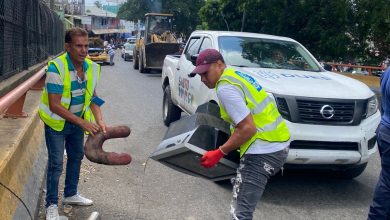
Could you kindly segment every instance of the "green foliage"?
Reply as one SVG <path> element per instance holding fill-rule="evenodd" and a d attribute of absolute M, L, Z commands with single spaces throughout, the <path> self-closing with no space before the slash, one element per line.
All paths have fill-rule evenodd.
<path fill-rule="evenodd" d="M 133 21 L 137 22 L 139 20 L 144 20 L 144 16 L 148 11 L 146 1 L 134 0 L 128 0 L 128 1 L 120 6 L 118 13 L 118 17 L 121 19 L 130 20 L 128 21 Z"/>
<path fill-rule="evenodd" d="M 123 4 L 119 10 L 118 15 L 119 18 L 128 20 L 135 21 L 139 20 L 144 21 L 144 15 L 149 12 L 171 13 L 175 15 L 175 22 L 174 20 L 175 31 L 178 35 L 182 33 L 187 36 L 197 28 L 197 24 L 201 23 L 198 14 L 198 12 L 203 5 L 204 0 L 168 0 L 162 1 L 152 0 L 129 0 Z M 153 2 L 158 3 L 159 7 L 161 4 L 161 10 L 159 11 L 154 7 Z"/>
<path fill-rule="evenodd" d="M 385 58 L 390 56 L 390 0 L 179 0 L 129 0 L 119 9 L 118 16 L 123 19 L 135 21 L 144 19 L 144 14 L 148 12 L 156 12 L 156 3 L 162 9 L 158 12 L 167 13 L 173 13 L 175 17 L 174 25 L 176 34 L 184 34 L 188 37 L 190 33 L 196 29 L 240 31 L 269 34 L 290 37 L 302 43 L 320 60 L 335 61 L 359 61 L 372 64 L 376 64 Z"/>
<path fill-rule="evenodd" d="M 335 60 L 372 62 L 377 63 L 390 55 L 390 5 L 389 0 L 271 0 L 207 0 L 199 12 L 201 26 L 213 30 L 223 30 L 253 32 L 291 37 L 306 46 L 317 58 L 328 61 Z"/>
<path fill-rule="evenodd" d="M 389 0 L 356 0 L 356 23 L 355 34 L 357 37 L 356 41 L 362 47 L 361 50 L 365 54 L 367 54 L 367 59 L 373 63 L 380 61 L 387 57 L 390 57 L 390 4 Z M 376 53 L 377 50 L 380 53 Z M 368 42 L 372 42 L 371 44 Z"/>

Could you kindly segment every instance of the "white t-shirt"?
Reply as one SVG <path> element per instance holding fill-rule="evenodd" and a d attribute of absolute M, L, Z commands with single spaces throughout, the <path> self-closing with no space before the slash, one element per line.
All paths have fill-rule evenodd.
<path fill-rule="evenodd" d="M 245 118 L 250 114 L 250 111 L 246 104 L 245 97 L 244 93 L 237 87 L 233 85 L 227 84 L 223 84 L 218 87 L 217 91 L 217 95 L 221 103 L 230 117 L 234 124 L 233 126 L 235 126 L 241 122 Z M 264 141 L 257 139 L 249 148 L 245 154 L 264 154 L 276 152 L 282 150 L 290 145 L 290 142 L 277 142 L 273 143 Z"/>

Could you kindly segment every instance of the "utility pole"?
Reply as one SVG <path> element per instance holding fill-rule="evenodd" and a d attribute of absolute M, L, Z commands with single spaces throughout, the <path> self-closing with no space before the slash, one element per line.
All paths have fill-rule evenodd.
<path fill-rule="evenodd" d="M 119 9 L 118 0 L 116 0 L 116 5 L 117 3 L 116 8 L 117 6 L 116 15 L 119 11 Z M 117 28 L 119 31 L 119 26 L 120 20 L 118 20 L 117 23 Z M 118 19 L 118 18 L 117 17 L 117 19 Z"/>
<path fill-rule="evenodd" d="M 81 3 L 81 15 L 85 15 L 85 0 L 82 0 Z"/>

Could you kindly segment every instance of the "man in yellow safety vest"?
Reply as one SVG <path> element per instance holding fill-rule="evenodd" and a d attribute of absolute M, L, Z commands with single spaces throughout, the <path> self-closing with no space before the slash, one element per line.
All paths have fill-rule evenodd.
<path fill-rule="evenodd" d="M 86 58 L 88 51 L 88 33 L 84 30 L 80 28 L 73 28 L 66 31 L 65 40 L 65 46 L 66 52 L 48 63 L 45 86 L 41 99 L 39 114 L 45 125 L 45 136 L 48 153 L 48 161 L 46 201 L 46 219 L 51 220 L 59 220 L 58 207 L 58 190 L 59 180 L 63 167 L 63 156 L 65 147 L 67 154 L 67 161 L 63 204 L 84 205 L 92 205 L 92 201 L 80 195 L 77 189 L 79 178 L 81 162 L 84 156 L 84 132 L 88 132 L 92 135 L 99 131 L 105 132 L 106 127 L 102 117 L 100 106 L 104 101 L 97 97 L 96 92 L 96 86 L 100 76 L 100 66 Z"/>
<path fill-rule="evenodd" d="M 241 158 L 236 178 L 234 180 L 233 193 L 233 197 L 230 211 L 232 219 L 252 219 L 254 210 L 262 195 L 269 178 L 279 172 L 283 167 L 288 155 L 290 135 L 287 126 L 275 105 L 274 101 L 271 99 L 259 83 L 251 75 L 227 67 L 221 54 L 216 49 L 206 49 L 200 53 L 196 61 L 196 67 L 188 77 L 193 77 L 198 74 L 202 82 L 209 88 L 215 88 L 219 100 L 220 112 L 223 119 L 231 124 L 231 136 L 228 141 L 214 150 L 206 152 L 201 159 L 201 163 L 205 168 L 210 168 L 217 164 L 222 158 L 230 152 L 239 149 Z"/>

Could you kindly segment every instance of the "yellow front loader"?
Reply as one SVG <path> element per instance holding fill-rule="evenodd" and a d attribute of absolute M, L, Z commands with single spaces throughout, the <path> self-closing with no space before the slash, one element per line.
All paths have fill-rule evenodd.
<path fill-rule="evenodd" d="M 134 69 L 138 69 L 142 73 L 147 73 L 151 70 L 162 70 L 163 62 L 166 55 L 177 53 L 179 50 L 180 45 L 177 41 L 175 36 L 172 32 L 173 15 L 171 14 L 149 13 L 145 15 L 145 32 L 138 31 L 136 43 L 134 50 L 134 56 L 133 65 Z"/>

